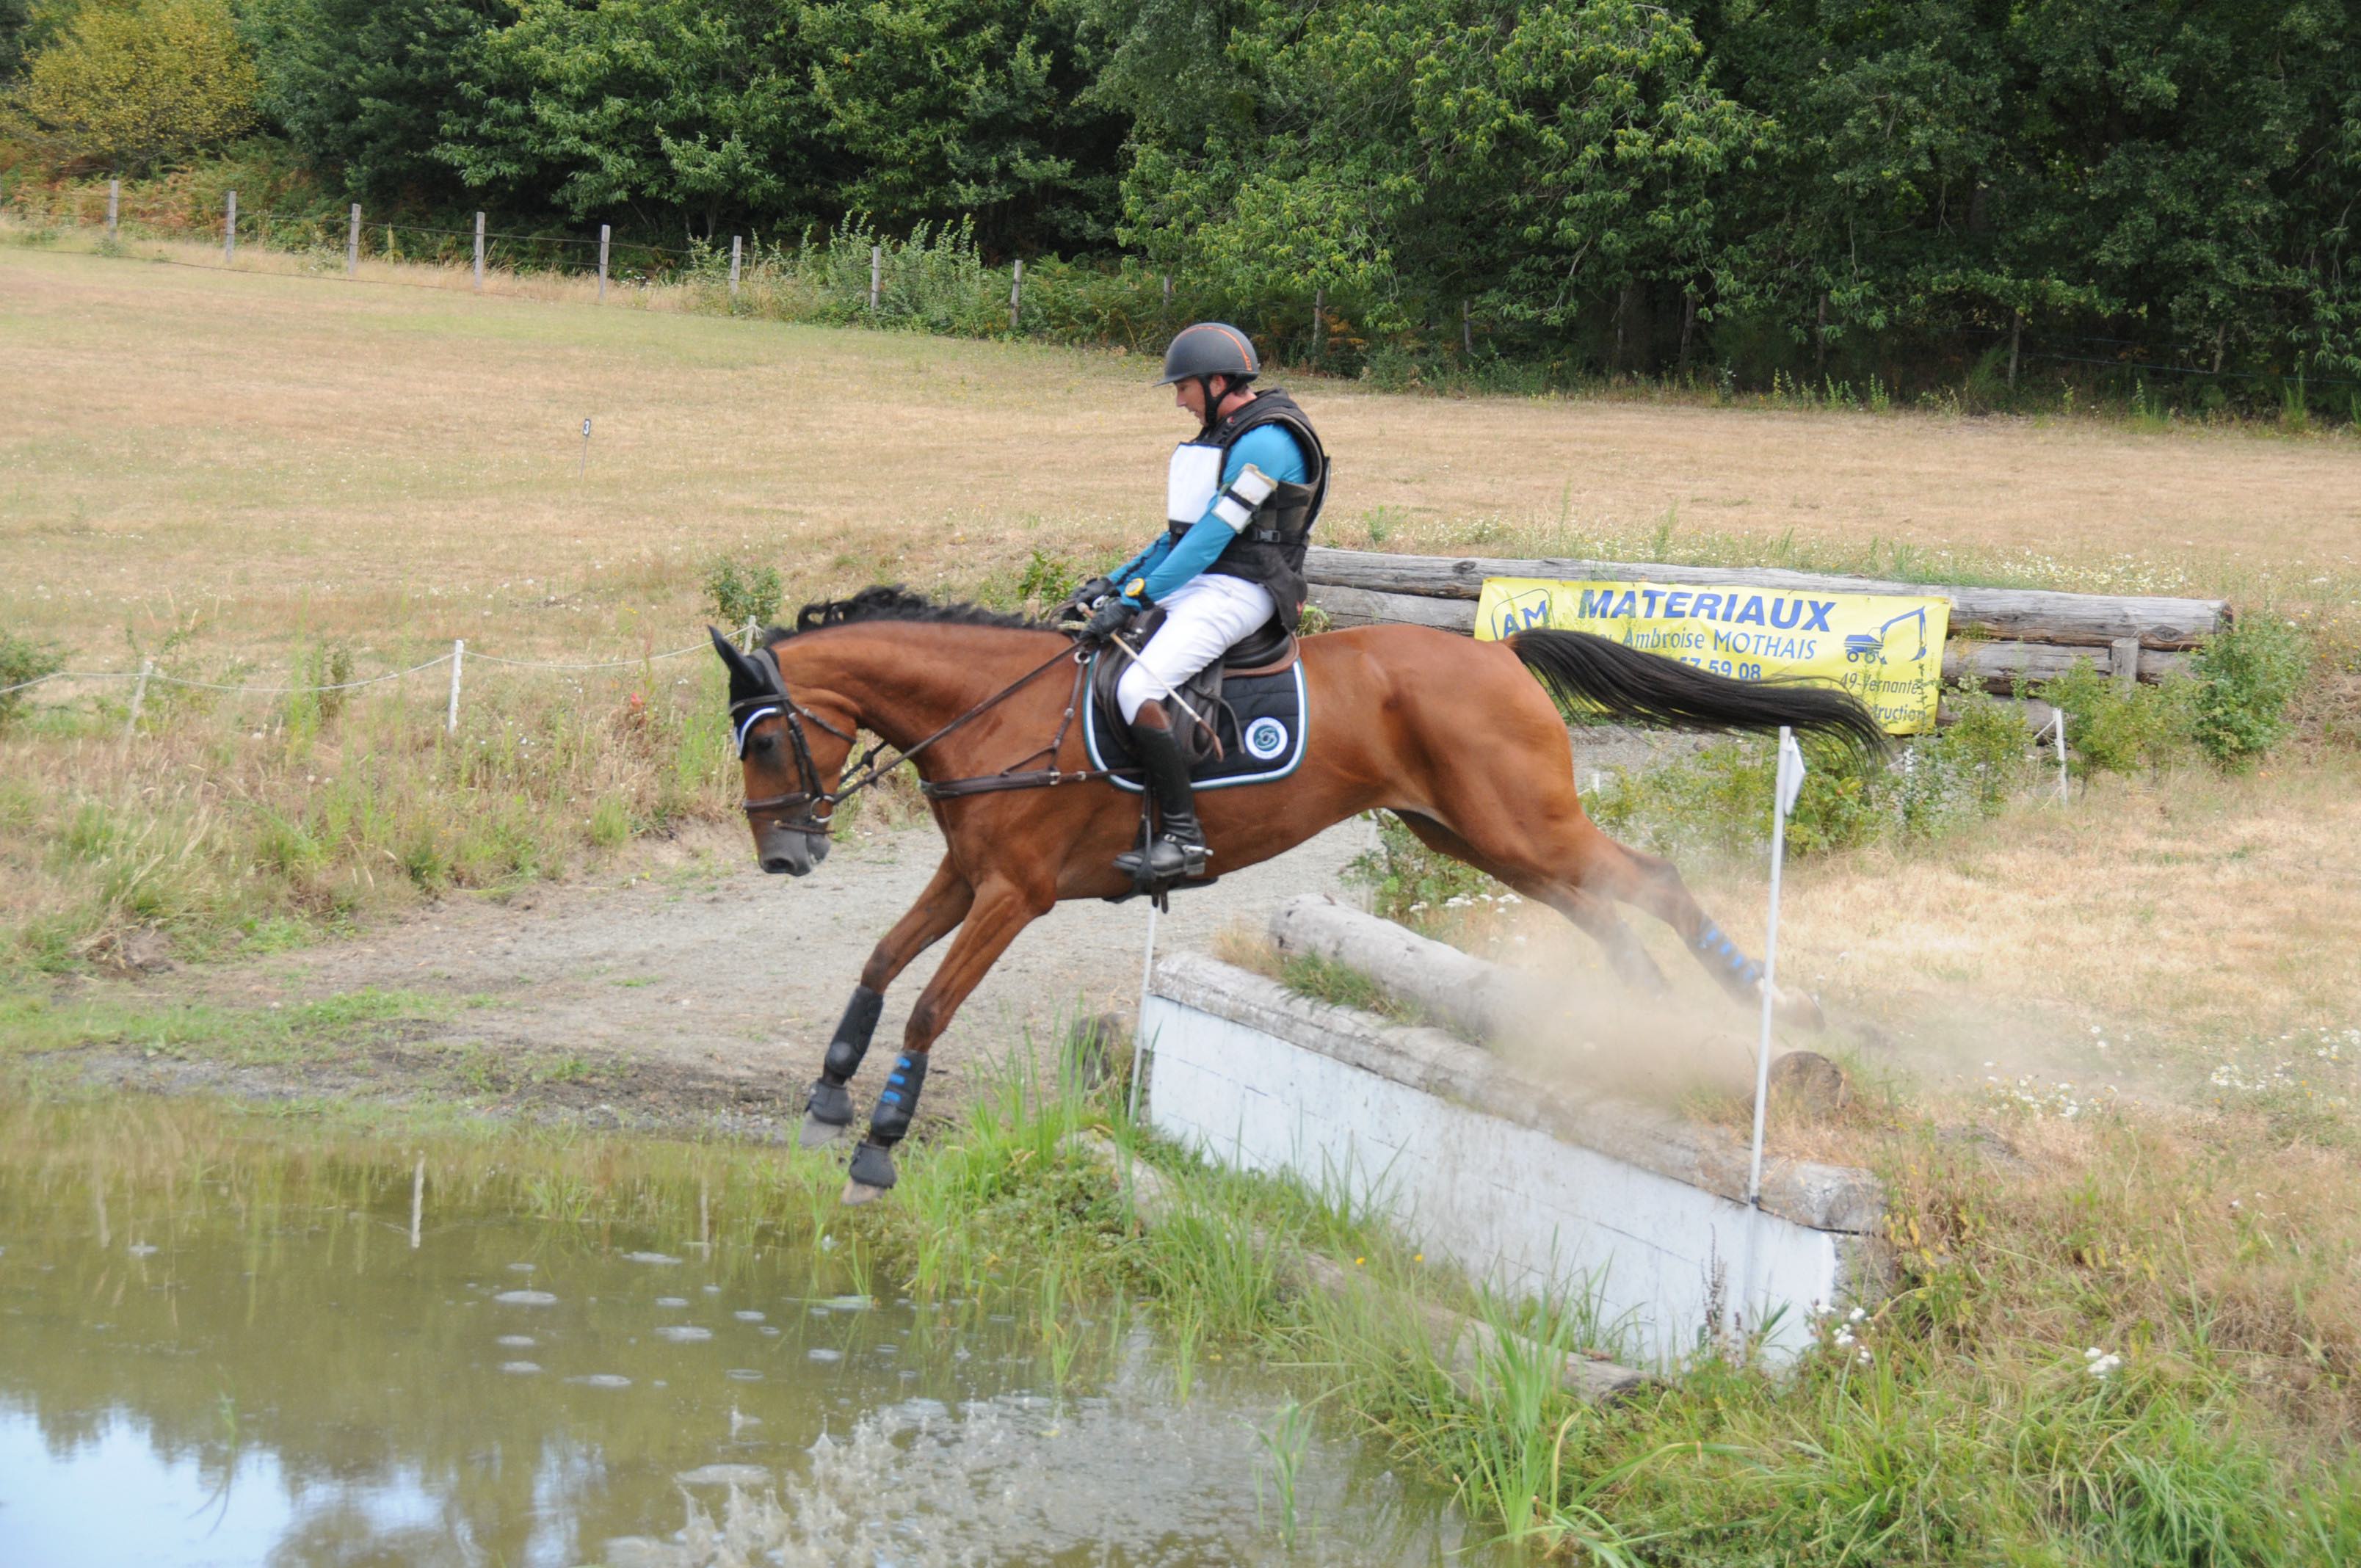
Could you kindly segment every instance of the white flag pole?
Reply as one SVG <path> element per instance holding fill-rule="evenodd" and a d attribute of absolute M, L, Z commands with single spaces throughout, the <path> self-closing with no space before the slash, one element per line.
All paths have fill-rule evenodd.
<path fill-rule="evenodd" d="M 1748 1192 L 1750 1204 L 1759 1201 L 1775 989 L 1776 955 L 1784 855 L 1784 826 L 1800 788 L 1806 766 L 1790 728 L 1782 726 L 1776 763 L 1769 897 L 1762 994 L 1761 1022 Z"/>
<path fill-rule="evenodd" d="M 1754 1301 L 1755 1215 L 1759 1213 L 1775 992 L 1776 951 L 1784 851 L 1784 826 L 1801 787 L 1806 765 L 1790 727 L 1780 728 L 1775 773 L 1770 886 L 1763 978 L 1761 1018 L 1747 1195 L 1750 1212 L 1744 1266 L 1740 1283 L 1741 1312 L 1750 1312 Z M 1746 1323 L 1750 1331 L 1759 1331 L 1763 1324 L 1750 1316 Z"/>

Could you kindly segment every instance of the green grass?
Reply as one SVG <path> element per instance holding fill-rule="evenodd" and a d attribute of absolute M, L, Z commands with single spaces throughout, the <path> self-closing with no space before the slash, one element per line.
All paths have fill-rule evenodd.
<path fill-rule="evenodd" d="M 9 1055 L 29 1058 L 100 1047 L 136 1050 L 145 1057 L 219 1061 L 238 1065 L 282 1065 L 325 1060 L 387 1037 L 398 1025 L 445 1021 L 453 1014 L 450 1003 L 415 992 L 367 989 L 315 1001 L 260 1008 L 228 1008 L 203 1003 L 175 1003 L 146 1006 L 113 1001 L 60 1002 L 31 991 L 0 992 L 0 1038 Z"/>

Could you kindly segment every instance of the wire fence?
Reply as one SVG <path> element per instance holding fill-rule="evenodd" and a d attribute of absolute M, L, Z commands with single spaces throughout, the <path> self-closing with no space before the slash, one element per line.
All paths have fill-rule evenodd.
<path fill-rule="evenodd" d="M 466 666 L 471 661 L 519 669 L 559 673 L 587 673 L 631 668 L 710 651 L 709 641 L 625 659 L 581 663 L 517 659 L 467 649 L 464 639 L 456 639 L 450 652 L 406 668 L 356 680 L 323 684 L 251 685 L 214 682 L 177 675 L 155 668 L 153 660 L 144 661 L 139 669 L 125 671 L 52 671 L 13 685 L 0 685 L 0 699 L 59 682 L 129 682 L 134 684 L 127 727 L 137 727 L 149 686 L 165 685 L 232 696 L 273 696 L 345 693 L 391 683 L 448 665 L 451 671 L 445 729 L 456 732 Z M 750 651 L 760 626 L 752 619 L 738 633 Z"/>
<path fill-rule="evenodd" d="M 494 230 L 479 211 L 473 229 L 368 220 L 358 203 L 340 217 L 314 210 L 240 210 L 232 190 L 220 214 L 162 230 L 181 240 L 218 235 L 225 261 L 232 263 L 243 237 L 268 248 L 343 256 L 347 277 L 357 277 L 360 260 L 472 265 L 474 286 L 481 291 L 490 272 L 595 275 L 602 299 L 609 281 L 632 288 L 683 279 L 728 263 L 728 287 L 734 302 L 745 258 L 761 255 L 761 236 L 742 234 L 670 245 L 615 237 L 609 225 L 594 238 L 552 232 Z M 2191 345 L 2136 341 L 2024 323 L 2015 334 L 2017 359 L 2124 375 L 2274 387 L 2286 398 L 2292 389 L 2361 389 L 2361 380 L 2276 367 L 2261 369 L 2174 363 Z M 123 222 L 118 181 L 104 192 L 83 186 L 52 195 L 44 214 L 49 219 L 118 234 Z M 873 318 L 885 301 L 899 249 L 889 242 L 872 247 L 866 303 Z M 1006 320 L 1010 334 L 1023 332 L 1027 291 L 1023 260 L 1008 269 Z M 1964 324 L 1933 333 L 1966 343 L 2011 340 L 2009 328 Z M 1326 302 L 1314 293 L 1308 340 L 1312 366 L 1321 366 Z M 1462 302 L 1459 324 L 1467 354 L 1475 356 L 1473 302 Z M 1163 303 L 1172 305 L 1174 277 L 1162 273 Z M 618 269 L 624 256 L 638 258 L 636 267 Z"/>

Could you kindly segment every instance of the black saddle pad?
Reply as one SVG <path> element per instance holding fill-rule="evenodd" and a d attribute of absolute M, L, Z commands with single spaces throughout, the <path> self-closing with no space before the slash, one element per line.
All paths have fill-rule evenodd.
<path fill-rule="evenodd" d="M 1219 759 L 1209 757 L 1191 770 L 1192 780 L 1199 788 L 1216 788 L 1275 781 L 1291 774 L 1300 765 L 1305 752 L 1308 709 L 1300 658 L 1269 674 L 1226 674 L 1213 718 L 1222 743 Z M 1129 769 L 1137 766 L 1122 725 L 1094 700 L 1085 707 L 1085 736 L 1093 768 Z M 1113 779 L 1117 787 L 1137 792 L 1145 787 L 1136 777 Z M 1098 660 L 1126 657 L 1109 649 L 1095 655 Z M 1091 688 L 1097 689 L 1096 669 Z"/>

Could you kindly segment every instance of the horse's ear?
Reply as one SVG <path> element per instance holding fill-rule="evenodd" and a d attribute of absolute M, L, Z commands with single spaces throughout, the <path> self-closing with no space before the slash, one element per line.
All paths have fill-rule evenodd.
<path fill-rule="evenodd" d="M 708 625 L 708 631 L 716 650 L 730 674 L 730 695 L 732 704 L 769 695 L 773 684 L 764 672 L 747 655 L 743 653 L 719 630 Z"/>

